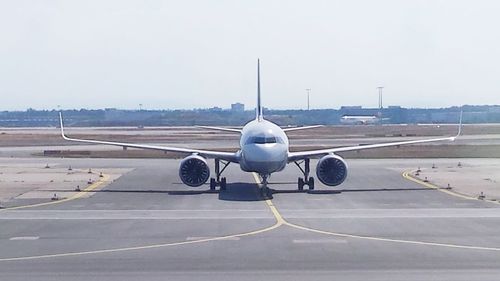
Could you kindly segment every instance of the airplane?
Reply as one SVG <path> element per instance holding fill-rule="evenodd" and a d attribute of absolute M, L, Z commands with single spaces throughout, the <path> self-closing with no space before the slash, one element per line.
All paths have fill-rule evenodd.
<path fill-rule="evenodd" d="M 268 179 L 271 174 L 281 171 L 290 163 L 294 163 L 300 170 L 303 176 L 297 179 L 298 190 L 303 190 L 306 184 L 311 191 L 315 186 L 314 177 L 310 176 L 310 159 L 319 158 L 316 167 L 316 175 L 320 182 L 327 186 L 337 186 L 344 182 L 348 173 L 348 167 L 346 162 L 337 152 L 355 151 L 405 145 L 444 141 L 453 141 L 460 136 L 462 128 L 462 112 L 460 118 L 457 136 L 383 143 L 292 152 L 289 151 L 289 141 L 286 133 L 292 131 L 316 128 L 322 125 L 282 128 L 264 118 L 261 101 L 260 72 L 260 60 L 257 60 L 257 102 L 255 119 L 249 122 L 241 129 L 213 127 L 203 127 L 209 129 L 236 133 L 240 134 L 239 150 L 232 152 L 227 152 L 186 148 L 127 143 L 73 138 L 67 137 L 64 131 L 62 112 L 60 112 L 60 122 L 61 134 L 64 140 L 84 143 L 108 145 L 130 148 L 147 149 L 181 153 L 187 155 L 180 163 L 179 172 L 179 177 L 184 184 L 191 187 L 198 187 L 209 181 L 211 191 L 218 187 L 222 190 L 226 190 L 227 181 L 225 177 L 221 177 L 223 172 L 230 163 L 239 164 L 241 171 L 255 173 L 260 176 L 262 194 L 267 196 L 268 188 Z M 207 159 L 214 159 L 215 169 L 215 177 L 210 177 L 210 170 Z"/>
<path fill-rule="evenodd" d="M 380 122 L 380 118 L 376 116 L 367 116 L 349 115 L 345 115 L 341 117 L 340 122 L 343 124 L 350 124 L 363 125 L 372 124 Z"/>

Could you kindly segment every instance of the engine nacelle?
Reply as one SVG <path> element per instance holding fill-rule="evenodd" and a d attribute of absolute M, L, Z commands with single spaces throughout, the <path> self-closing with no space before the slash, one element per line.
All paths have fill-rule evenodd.
<path fill-rule="evenodd" d="M 208 165 L 206 159 L 198 155 L 190 155 L 182 160 L 180 164 L 179 172 L 179 176 L 183 183 L 189 186 L 193 187 L 197 187 L 203 185 L 209 179 L 210 175 L 210 170 Z"/>
<path fill-rule="evenodd" d="M 321 158 L 317 163 L 316 172 L 317 178 L 324 184 L 330 186 L 336 186 L 342 183 L 346 179 L 347 175 L 347 165 L 345 161 L 340 157 L 336 155 L 326 155 Z"/>

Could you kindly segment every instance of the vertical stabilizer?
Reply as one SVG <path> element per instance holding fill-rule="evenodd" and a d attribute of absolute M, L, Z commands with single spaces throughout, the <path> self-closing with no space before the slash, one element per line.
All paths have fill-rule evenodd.
<path fill-rule="evenodd" d="M 256 120 L 260 121 L 263 120 L 263 115 L 262 111 L 261 98 L 260 79 L 260 61 L 258 58 L 257 65 L 257 97 L 256 116 Z"/>

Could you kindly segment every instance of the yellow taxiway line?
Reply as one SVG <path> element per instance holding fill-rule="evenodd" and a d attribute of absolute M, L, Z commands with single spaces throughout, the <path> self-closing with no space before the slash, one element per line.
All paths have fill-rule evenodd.
<path fill-rule="evenodd" d="M 483 200 L 470 196 L 469 196 L 455 192 L 449 190 L 435 185 L 428 182 L 425 182 L 411 175 L 412 171 L 406 171 L 402 173 L 403 177 L 408 180 L 416 183 L 428 188 L 438 190 L 447 194 L 453 196 L 468 200 L 475 200 L 487 202 L 496 204 L 500 204 L 500 202 L 484 199 Z"/>
<path fill-rule="evenodd" d="M 137 246 L 117 248 L 97 250 L 87 251 L 78 251 L 65 253 L 61 253 L 20 257 L 0 258 L 0 262 L 7 261 L 18 261 L 39 259 L 64 257 L 88 255 L 95 254 L 112 253 L 128 251 L 140 250 L 153 249 L 177 246 L 194 244 L 224 240 L 229 240 L 242 237 L 255 235 L 273 230 L 283 225 L 284 221 L 276 208 L 272 203 L 271 200 L 265 200 L 270 209 L 276 221 L 274 225 L 260 229 L 252 231 L 241 233 L 222 236 L 186 241 L 167 243 L 146 245 L 142 246 Z M 72 200 L 77 198 L 71 197 Z"/>
<path fill-rule="evenodd" d="M 270 199 L 266 199 L 265 201 L 267 205 L 270 209 L 274 216 L 276 220 L 279 225 L 287 224 L 287 223 L 281 215 Z M 253 176 L 255 181 L 259 186 L 261 181 L 259 177 L 256 173 L 252 173 Z"/>
<path fill-rule="evenodd" d="M 409 240 L 395 239 L 372 236 L 367 236 L 342 233 L 320 230 L 291 223 L 285 220 L 271 200 L 267 198 L 266 204 L 270 209 L 276 221 L 274 225 L 260 229 L 243 233 L 186 241 L 158 244 L 107 249 L 87 251 L 73 252 L 31 256 L 4 258 L 0 258 L 0 262 L 7 261 L 17 261 L 64 257 L 121 252 L 128 251 L 152 249 L 195 244 L 214 241 L 229 240 L 236 238 L 255 235 L 271 231 L 284 225 L 301 230 L 320 234 L 346 238 L 360 239 L 384 242 L 407 244 L 426 246 L 434 246 L 450 248 L 473 250 L 494 251 L 500 251 L 500 248 L 494 247 L 487 247 L 467 245 Z M 256 183 L 260 185 L 260 180 L 257 174 L 253 174 Z M 72 200 L 82 196 L 75 197 L 73 195 Z"/>
<path fill-rule="evenodd" d="M 422 245 L 429 246 L 437 246 L 441 247 L 454 248 L 474 250 L 499 251 L 500 251 L 500 248 L 492 247 L 487 247 L 464 245 L 444 243 L 430 242 L 411 240 L 396 239 L 371 236 L 356 235 L 343 233 L 332 232 L 315 229 L 302 226 L 286 222 L 286 225 L 299 229 L 316 233 L 346 238 L 354 238 L 358 239 L 379 241 L 386 242 L 408 244 Z"/>
<path fill-rule="evenodd" d="M 271 201 L 272 200 L 266 200 L 266 202 L 271 209 L 276 218 L 278 222 L 282 222 L 281 224 L 294 228 L 315 233 L 333 236 L 338 237 L 359 239 L 377 241 L 396 243 L 407 244 L 430 246 L 434 246 L 452 248 L 464 249 L 473 250 L 496 251 L 500 251 L 500 248 L 494 247 L 487 247 L 455 244 L 445 243 L 431 242 L 411 240 L 396 239 L 371 236 L 356 235 L 352 234 L 333 232 L 316 229 L 303 226 L 292 223 L 285 220 Z M 254 173 L 254 178 L 258 184 L 260 181 L 259 177 Z"/>
<path fill-rule="evenodd" d="M 49 202 L 26 205 L 13 207 L 3 208 L 5 209 L 0 209 L 0 211 L 9 210 L 16 210 L 21 209 L 38 207 L 50 205 L 58 204 L 70 201 L 77 199 L 81 197 L 87 193 L 92 191 L 98 188 L 103 184 L 109 180 L 109 176 L 103 173 L 103 177 L 86 188 L 70 197 L 62 199 Z"/>
<path fill-rule="evenodd" d="M 108 253 L 112 253 L 128 251 L 139 250 L 153 249 L 169 247 L 175 246 L 195 244 L 214 241 L 225 240 L 230 240 L 236 238 L 255 235 L 272 230 L 282 225 L 277 222 L 273 225 L 262 229 L 243 233 L 221 236 L 188 241 L 172 242 L 173 243 L 154 244 L 141 246 L 137 246 L 118 248 L 97 250 L 52 254 L 32 256 L 17 257 L 7 258 L 0 258 L 0 262 L 5 261 L 15 261 L 30 260 L 48 258 L 66 257 Z"/>

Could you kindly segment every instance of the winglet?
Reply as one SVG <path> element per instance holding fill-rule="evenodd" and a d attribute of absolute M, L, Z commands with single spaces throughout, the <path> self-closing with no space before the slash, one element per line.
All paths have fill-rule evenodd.
<path fill-rule="evenodd" d="M 62 135 L 63 139 L 67 139 L 67 138 L 64 133 L 63 121 L 62 112 L 59 112 L 61 133 L 61 137 Z"/>
<path fill-rule="evenodd" d="M 452 137 L 452 139 L 453 141 L 461 135 L 462 131 L 462 126 L 463 110 L 461 110 L 460 113 L 458 128 L 458 132 L 456 136 Z"/>

